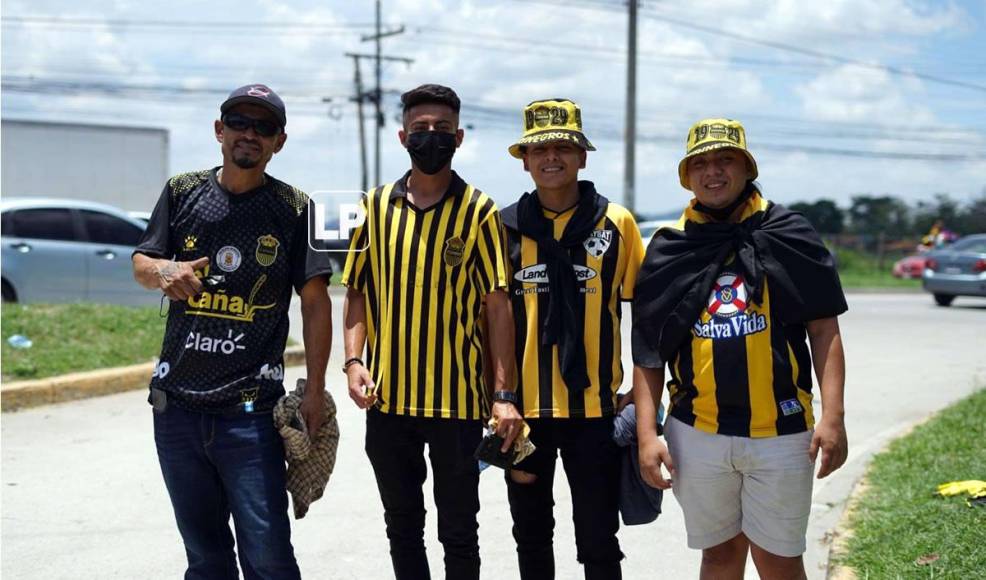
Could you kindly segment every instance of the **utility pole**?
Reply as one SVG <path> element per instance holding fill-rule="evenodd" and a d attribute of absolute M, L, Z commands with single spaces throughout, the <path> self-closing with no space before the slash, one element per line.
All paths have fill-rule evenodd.
<path fill-rule="evenodd" d="M 375 91 L 374 98 L 376 118 L 375 149 L 375 157 L 374 168 L 375 184 L 379 185 L 381 180 L 380 169 L 380 146 L 382 129 L 384 122 L 381 109 L 382 94 L 381 79 L 381 0 L 376 0 L 375 5 L 375 50 L 376 54 L 375 65 Z"/>
<path fill-rule="evenodd" d="M 377 123 L 375 167 L 375 184 L 380 185 L 380 129 L 383 123 L 383 116 L 380 110 L 380 96 L 382 92 L 379 87 L 371 92 L 365 91 L 363 86 L 360 61 L 364 59 L 371 59 L 377 61 L 378 70 L 380 61 L 389 61 L 402 62 L 408 65 L 414 63 L 413 59 L 375 54 L 355 53 L 346 52 L 345 56 L 352 58 L 354 66 L 354 81 L 356 94 L 351 100 L 357 104 L 362 169 L 361 182 L 362 191 L 368 191 L 368 167 L 364 109 L 363 104 L 365 100 L 369 99 L 376 104 L 376 119 Z"/>
<path fill-rule="evenodd" d="M 361 170 L 361 191 L 365 192 L 368 191 L 368 172 L 366 150 L 366 139 L 365 132 L 363 103 L 365 96 L 363 88 L 360 67 L 360 55 L 351 53 L 345 54 L 353 59 L 354 71 L 355 96 L 351 100 L 355 101 L 357 105 L 360 148 Z"/>
<path fill-rule="evenodd" d="M 624 195 L 623 199 L 625 207 L 633 214 L 635 210 L 635 135 L 636 113 L 636 79 L 637 35 L 637 0 L 628 0 L 629 10 L 627 75 L 625 133 Z"/>
<path fill-rule="evenodd" d="M 374 177 L 375 183 L 379 184 L 381 179 L 380 171 L 381 133 L 385 121 L 382 111 L 381 69 L 383 60 L 395 60 L 390 57 L 381 56 L 381 39 L 390 36 L 402 34 L 405 30 L 403 25 L 393 30 L 382 31 L 381 12 L 381 0 L 375 0 L 375 34 L 362 36 L 361 41 L 365 42 L 371 40 L 375 41 L 375 55 L 371 58 L 375 58 L 375 87 L 372 98 L 375 106 L 376 125 L 375 142 Z M 410 65 L 411 59 L 398 59 L 405 60 Z"/>

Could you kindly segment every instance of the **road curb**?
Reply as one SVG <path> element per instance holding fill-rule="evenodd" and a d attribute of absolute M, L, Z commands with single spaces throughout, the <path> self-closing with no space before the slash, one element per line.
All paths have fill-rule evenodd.
<path fill-rule="evenodd" d="M 50 404 L 108 395 L 147 387 L 151 375 L 155 366 L 155 361 L 129 366 L 67 374 L 43 379 L 5 383 L 0 388 L 0 411 L 7 412 Z M 304 349 L 301 345 L 286 348 L 284 355 L 285 366 L 296 366 L 305 364 Z"/>
<path fill-rule="evenodd" d="M 868 488 L 868 482 L 865 475 L 853 485 L 852 491 L 846 501 L 846 506 L 836 527 L 831 531 L 829 552 L 827 558 L 826 580 L 856 580 L 857 576 L 853 568 L 839 564 L 837 560 L 846 555 L 849 541 L 853 535 L 854 531 L 850 526 L 850 521 L 858 507 L 862 496 Z"/>

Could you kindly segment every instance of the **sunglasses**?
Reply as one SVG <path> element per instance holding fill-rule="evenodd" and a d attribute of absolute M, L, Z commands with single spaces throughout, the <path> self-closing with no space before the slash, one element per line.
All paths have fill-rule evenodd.
<path fill-rule="evenodd" d="M 280 125 L 273 121 L 262 119 L 257 119 L 236 113 L 228 113 L 222 117 L 222 122 L 225 126 L 237 131 L 243 132 L 252 127 L 255 133 L 264 137 L 272 137 L 278 134 L 281 130 Z"/>

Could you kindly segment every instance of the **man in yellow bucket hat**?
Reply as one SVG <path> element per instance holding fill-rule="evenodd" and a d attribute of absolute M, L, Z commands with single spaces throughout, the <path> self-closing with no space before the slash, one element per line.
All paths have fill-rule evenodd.
<path fill-rule="evenodd" d="M 550 99 L 531 102 L 523 111 L 524 134 L 509 150 L 531 176 L 537 188 L 501 212 L 506 232 L 510 294 L 515 323 L 517 382 L 515 403 L 531 429 L 530 437 L 537 450 L 506 473 L 506 478 L 521 578 L 542 580 L 554 578 L 552 491 L 556 460 L 560 452 L 571 491 L 578 561 L 584 565 L 586 579 L 620 579 L 622 554 L 617 540 L 620 457 L 612 436 L 617 392 L 623 382 L 620 339 L 621 301 L 630 300 L 644 248 L 633 214 L 599 194 L 591 181 L 579 181 L 579 171 L 586 167 L 587 152 L 596 150 L 583 132 L 581 109 L 569 99 Z"/>
<path fill-rule="evenodd" d="M 667 484 L 661 470 L 662 463 L 673 476 L 673 490 L 684 514 L 689 547 L 702 550 L 702 578 L 741 578 L 749 552 L 762 578 L 805 578 L 803 556 L 816 455 L 822 451 L 819 479 L 839 468 L 847 457 L 847 440 L 843 417 L 844 355 L 837 317 L 848 309 L 831 255 L 805 217 L 766 200 L 759 191 L 757 163 L 747 147 L 745 130 L 739 121 L 716 118 L 699 121 L 689 129 L 685 155 L 679 163 L 679 182 L 694 195 L 675 226 L 658 230 L 648 248 L 635 291 L 632 338 L 633 356 L 639 382 L 634 386 L 642 476 L 653 485 Z M 669 417 L 664 424 L 667 447 L 652 425 L 662 393 L 665 364 L 671 373 Z M 812 406 L 812 364 L 819 381 L 823 414 L 816 423 Z"/>

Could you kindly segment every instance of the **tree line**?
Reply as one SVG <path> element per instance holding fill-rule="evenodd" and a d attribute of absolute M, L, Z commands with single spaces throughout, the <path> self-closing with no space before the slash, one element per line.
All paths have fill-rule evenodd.
<path fill-rule="evenodd" d="M 831 199 L 821 199 L 811 202 L 797 202 L 786 205 L 791 209 L 802 213 L 821 234 L 875 234 L 890 237 L 920 236 L 926 234 L 937 220 L 941 220 L 945 228 L 961 235 L 986 232 L 986 189 L 977 197 L 963 204 L 946 194 L 936 194 L 929 200 L 922 200 L 912 204 L 891 195 L 876 196 L 868 195 L 854 195 L 848 208 L 841 208 Z"/>

